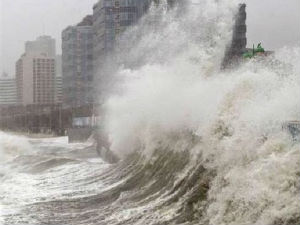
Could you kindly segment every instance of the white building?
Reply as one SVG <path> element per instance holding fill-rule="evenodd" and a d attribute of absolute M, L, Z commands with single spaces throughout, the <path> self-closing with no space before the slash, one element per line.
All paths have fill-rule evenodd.
<path fill-rule="evenodd" d="M 43 53 L 39 54 L 23 54 L 16 64 L 16 73 L 17 93 L 17 97 L 19 102 L 24 105 L 28 105 L 37 104 L 42 105 L 55 104 L 55 58 L 49 57 Z"/>
<path fill-rule="evenodd" d="M 10 78 L 4 73 L 2 77 L 0 79 L 0 107 L 6 106 L 15 105 L 17 104 L 16 87 L 16 83 L 15 79 L 11 78 Z"/>
<path fill-rule="evenodd" d="M 37 104 L 40 105 L 47 105 L 56 103 L 56 68 L 56 62 L 56 57 L 55 40 L 49 36 L 42 36 L 33 41 L 29 41 L 25 43 L 25 52 L 16 63 L 16 73 L 17 95 L 17 99 L 20 104 L 25 105 Z"/>

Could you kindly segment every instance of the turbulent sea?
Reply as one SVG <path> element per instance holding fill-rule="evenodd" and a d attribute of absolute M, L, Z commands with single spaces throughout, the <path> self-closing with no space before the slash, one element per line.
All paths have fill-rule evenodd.
<path fill-rule="evenodd" d="M 98 156 L 93 141 L 79 144 L 68 144 L 65 137 L 36 139 L 0 132 L 0 225 L 80 225 L 119 225 L 123 224 L 144 225 L 192 224 L 217 225 L 300 225 L 300 143 L 283 124 L 300 119 L 300 46 L 285 47 L 276 51 L 273 55 L 246 60 L 228 70 L 220 70 L 225 51 L 231 40 L 233 23 L 238 1 L 187 1 L 183 11 L 164 7 L 152 7 L 147 15 L 135 26 L 122 35 L 114 60 L 115 64 L 103 69 L 111 75 L 102 72 L 99 76 L 100 95 L 104 102 L 102 109 L 105 113 L 102 126 L 110 144 L 110 150 L 121 159 L 118 163 L 110 164 Z"/>

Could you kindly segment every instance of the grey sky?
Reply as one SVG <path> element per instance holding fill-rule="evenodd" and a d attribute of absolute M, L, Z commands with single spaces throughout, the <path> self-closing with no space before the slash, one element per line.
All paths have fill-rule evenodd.
<path fill-rule="evenodd" d="M 96 0 L 0 0 L 2 3 L 2 8 L 1 12 L 2 22 L 0 29 L 2 32 L 2 58 L 0 55 L 0 61 L 3 61 L 3 69 L 0 69 L 0 74 L 2 70 L 6 70 L 10 74 L 14 74 L 14 66 L 15 62 L 24 51 L 24 42 L 28 40 L 34 40 L 39 36 L 43 34 L 50 35 L 56 39 L 58 52 L 60 54 L 60 47 L 61 43 L 60 39 L 62 30 L 66 27 L 78 23 L 86 15 L 92 13 L 92 7 Z"/>
<path fill-rule="evenodd" d="M 248 45 L 250 46 L 254 43 L 262 42 L 264 47 L 271 50 L 275 50 L 286 45 L 300 45 L 300 0 L 246 0 L 247 6 L 247 29 Z"/>
<path fill-rule="evenodd" d="M 15 62 L 24 51 L 24 42 L 28 40 L 33 40 L 38 36 L 44 34 L 53 36 L 57 41 L 58 54 L 60 51 L 60 47 L 61 43 L 60 38 L 61 32 L 66 26 L 76 24 L 86 15 L 92 12 L 92 6 L 98 0 L 0 0 L 0 44 L 0 73 L 4 70 L 13 76 Z M 265 49 L 276 49 L 286 45 L 295 45 L 300 42 L 300 0 L 244 0 L 247 4 L 248 45 L 250 46 L 254 43 L 262 42 Z"/>

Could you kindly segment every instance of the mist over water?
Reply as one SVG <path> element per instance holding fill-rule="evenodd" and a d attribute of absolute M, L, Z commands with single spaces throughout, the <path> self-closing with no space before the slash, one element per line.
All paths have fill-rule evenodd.
<path fill-rule="evenodd" d="M 199 1 L 186 1 L 184 10 L 176 9 L 169 11 L 163 5 L 158 8 L 154 7 L 150 9 L 149 15 L 145 16 L 140 23 L 125 34 L 117 51 L 117 61 L 120 65 L 118 71 L 110 75 L 115 85 L 112 90 L 117 90 L 118 94 L 109 98 L 106 104 L 107 108 L 108 122 L 109 132 L 114 135 L 124 131 L 125 135 L 136 131 L 127 131 L 143 121 L 150 125 L 160 125 L 162 129 L 180 129 L 186 127 L 196 126 L 198 120 L 205 120 L 215 113 L 214 107 L 219 100 L 221 95 L 220 85 L 213 85 L 219 73 L 226 49 L 231 41 L 234 16 L 237 12 L 238 1 L 225 2 Z M 125 129 L 119 129 L 120 123 L 114 129 L 115 117 L 121 124 L 123 119 Z M 201 100 L 209 108 L 197 107 L 196 101 Z M 211 93 L 207 98 L 201 99 L 200 95 L 205 95 Z M 221 89 L 227 89 L 226 84 L 222 84 Z M 121 152 L 127 151 L 123 146 Z"/>
<path fill-rule="evenodd" d="M 259 136 L 263 135 L 276 129 L 281 131 L 281 124 L 286 121 L 298 119 L 300 110 L 297 98 L 299 94 L 299 67 L 297 63 L 299 57 L 299 48 L 289 49 L 285 48 L 278 52 L 274 56 L 247 61 L 233 70 L 224 71 L 220 70 L 226 47 L 230 44 L 232 33 L 233 19 L 236 12 L 238 1 L 224 1 L 220 2 L 204 1 L 187 1 L 186 13 L 179 13 L 176 9 L 170 12 L 163 8 L 152 8 L 149 14 L 134 28 L 125 34 L 124 40 L 131 40 L 124 48 L 121 43 L 118 51 L 119 69 L 111 76 L 118 93 L 114 93 L 108 97 L 106 104 L 108 119 L 106 124 L 108 132 L 111 136 L 112 149 L 122 154 L 137 149 L 133 145 L 145 138 L 140 136 L 151 134 L 160 136 L 159 132 L 177 132 L 181 130 L 190 131 L 200 136 L 207 135 L 213 126 L 221 122 L 228 124 L 231 130 L 240 133 L 250 129 Z M 164 15 L 159 17 L 155 14 Z"/>
<path fill-rule="evenodd" d="M 2 172 L 0 191 L 0 224 L 104 224 L 169 224 L 244 225 L 298 224 L 300 217 L 300 144 L 292 138 L 288 131 L 282 128 L 285 122 L 300 119 L 300 47 L 282 49 L 273 55 L 246 60 L 231 70 L 220 70 L 224 53 L 230 42 L 238 1 L 187 0 L 183 10 L 168 9 L 165 3 L 158 7 L 152 6 L 148 14 L 120 38 L 113 60 L 100 74 L 101 98 L 104 102 L 105 121 L 103 125 L 111 143 L 111 150 L 122 159 L 118 164 L 110 165 L 97 158 L 93 143 L 68 145 L 65 138 L 37 139 L 23 138 L 0 133 L 0 163 L 6 162 L 6 167 L 15 168 L 12 172 Z"/>
<path fill-rule="evenodd" d="M 2 165 L 7 161 L 12 159 L 19 155 L 23 155 L 27 153 L 31 149 L 31 145 L 25 137 L 19 137 L 15 135 L 8 134 L 1 131 L 0 132 L 0 166 L 2 163 Z"/>
<path fill-rule="evenodd" d="M 300 147 L 298 142 L 294 143 L 282 126 L 285 122 L 300 119 L 300 72 L 299 68 L 300 48 L 284 48 L 269 57 L 259 57 L 253 60 L 246 60 L 239 67 L 226 71 L 220 70 L 224 52 L 230 41 L 233 16 L 237 5 L 236 1 L 217 2 L 209 1 L 192 1 L 200 5 L 188 5 L 186 9 L 188 13 L 178 14 L 176 10 L 163 16 L 152 29 L 147 26 L 147 20 L 151 20 L 151 13 L 132 32 L 140 34 L 147 33 L 133 38 L 133 45 L 125 50 L 126 61 L 116 74 L 121 80 L 116 87 L 122 89 L 122 93 L 111 96 L 106 103 L 108 119 L 106 126 L 112 144 L 110 148 L 121 156 L 137 150 L 149 158 L 157 150 L 186 151 L 193 136 L 197 143 L 188 151 L 194 159 L 200 157 L 204 167 L 216 171 L 216 176 L 212 179 L 208 193 L 206 216 L 209 224 L 278 224 L 291 218 L 299 218 L 299 197 Z M 138 66 L 130 67 L 130 62 L 139 62 Z"/>

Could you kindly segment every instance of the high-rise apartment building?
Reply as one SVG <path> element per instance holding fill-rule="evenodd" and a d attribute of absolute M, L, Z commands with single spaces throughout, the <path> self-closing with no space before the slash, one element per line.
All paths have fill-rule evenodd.
<path fill-rule="evenodd" d="M 107 93 L 105 89 L 110 87 L 106 83 L 110 81 L 106 80 L 111 72 L 110 64 L 116 61 L 111 57 L 118 44 L 126 45 L 126 40 L 119 41 L 123 32 L 128 28 L 137 23 L 140 18 L 145 14 L 149 7 L 152 0 L 99 0 L 93 7 L 93 29 L 94 33 L 93 38 L 94 78 L 95 83 L 94 92 L 96 95 L 97 103 L 102 104 L 104 96 L 103 93 Z"/>
<path fill-rule="evenodd" d="M 70 26 L 65 29 L 62 33 L 62 66 L 63 88 L 63 103 L 68 106 L 80 106 L 89 104 L 93 103 L 93 37 L 92 16 L 88 15 L 80 23 L 75 26 Z"/>
<path fill-rule="evenodd" d="M 28 54 L 38 54 L 43 53 L 49 56 L 54 57 L 55 57 L 56 53 L 56 48 L 55 39 L 54 39 L 49 36 L 48 36 L 44 35 L 46 36 L 41 36 L 36 39 L 37 40 L 31 41 L 27 41 L 25 44 L 25 52 Z"/>
<path fill-rule="evenodd" d="M 62 103 L 63 101 L 63 83 L 62 76 L 56 76 L 55 79 L 55 103 Z"/>
<path fill-rule="evenodd" d="M 0 107 L 6 106 L 15 105 L 17 104 L 16 87 L 16 80 L 7 76 L 7 74 L 3 73 L 2 77 L 0 77 Z"/>
<path fill-rule="evenodd" d="M 95 64 L 99 63 L 103 57 L 107 56 L 114 48 L 115 42 L 122 32 L 126 30 L 126 28 L 132 25 L 138 21 L 138 20 L 147 10 L 151 1 L 152 0 L 101 0 L 93 6 L 93 19 L 94 41 L 94 48 Z"/>
<path fill-rule="evenodd" d="M 246 51 L 247 39 L 246 34 L 247 30 L 246 21 L 246 4 L 240 4 L 236 15 L 235 16 L 235 22 L 233 28 L 233 32 L 232 37 L 231 44 L 226 51 L 222 66 L 222 68 L 224 68 L 229 67 L 238 62 L 241 58 L 242 54 Z"/>
<path fill-rule="evenodd" d="M 62 56 L 60 55 L 56 55 L 55 61 L 56 65 L 56 69 L 55 84 L 55 103 L 62 103 L 63 93 L 63 88 L 62 83 L 63 85 L 62 74 Z"/>
<path fill-rule="evenodd" d="M 16 74 L 17 96 L 18 102 L 23 105 L 30 105 L 34 104 L 41 105 L 47 105 L 55 103 L 55 78 L 56 74 L 55 57 L 55 40 L 48 36 L 42 36 L 33 41 L 26 42 L 25 47 L 25 52 L 16 63 Z"/>
<path fill-rule="evenodd" d="M 55 103 L 55 58 L 49 57 L 44 53 L 38 54 L 25 54 L 16 62 L 16 72 L 17 94 L 18 100 L 21 104 L 26 105 L 38 104 L 39 105 L 47 105 Z"/>

